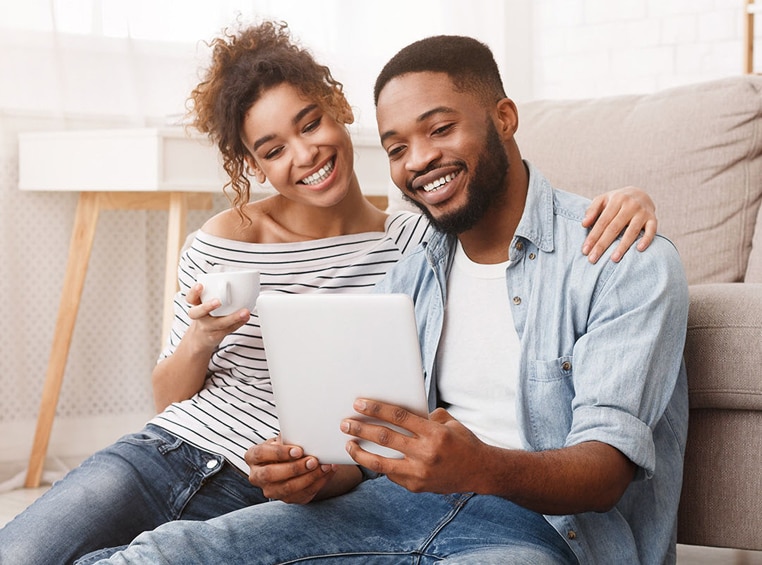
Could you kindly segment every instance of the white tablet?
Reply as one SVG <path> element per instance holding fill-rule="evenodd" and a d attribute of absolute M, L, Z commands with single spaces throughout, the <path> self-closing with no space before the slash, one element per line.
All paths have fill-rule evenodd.
<path fill-rule="evenodd" d="M 427 417 L 428 411 L 417 331 L 411 297 L 402 294 L 286 294 L 263 292 L 258 298 L 257 307 L 283 442 L 303 447 L 305 454 L 314 455 L 323 463 L 354 463 L 344 448 L 350 437 L 340 431 L 340 422 L 347 417 L 361 417 L 351 408 L 355 399 L 361 397 L 384 401 L 401 406 L 423 417 Z M 389 457 L 401 457 L 399 452 L 364 440 L 361 444 L 364 449 Z"/>

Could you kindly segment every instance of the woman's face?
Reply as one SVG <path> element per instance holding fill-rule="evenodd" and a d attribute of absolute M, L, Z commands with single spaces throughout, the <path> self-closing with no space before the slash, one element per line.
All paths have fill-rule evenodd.
<path fill-rule="evenodd" d="M 355 178 L 353 171 L 353 149 L 351 139 L 346 127 L 326 112 L 315 102 L 302 96 L 296 88 L 286 82 L 267 90 L 249 109 L 244 117 L 243 130 L 243 140 L 252 157 L 249 162 L 261 183 L 266 178 L 278 192 L 289 199 L 314 205 L 330 206 L 341 201 Z"/>

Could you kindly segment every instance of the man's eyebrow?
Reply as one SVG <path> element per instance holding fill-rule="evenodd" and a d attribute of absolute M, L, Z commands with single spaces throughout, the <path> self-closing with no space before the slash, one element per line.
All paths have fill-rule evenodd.
<path fill-rule="evenodd" d="M 456 113 L 456 110 L 450 107 L 444 106 L 438 106 L 427 111 L 423 113 L 416 118 L 416 123 L 420 123 L 428 119 L 434 115 L 439 114 L 452 114 Z M 396 130 L 388 130 L 381 135 L 380 138 L 381 144 L 390 137 L 396 135 Z"/>
<path fill-rule="evenodd" d="M 452 114 L 457 113 L 455 109 L 445 106 L 440 106 L 425 112 L 418 117 L 416 121 L 419 123 L 424 121 L 433 115 L 438 114 Z"/>
<path fill-rule="evenodd" d="M 307 115 L 318 107 L 318 104 L 310 104 L 302 109 L 296 114 L 292 120 L 292 124 L 296 125 Z M 276 136 L 271 134 L 262 137 L 258 139 L 254 142 L 252 146 L 252 150 L 255 151 L 264 144 L 273 139 Z"/>

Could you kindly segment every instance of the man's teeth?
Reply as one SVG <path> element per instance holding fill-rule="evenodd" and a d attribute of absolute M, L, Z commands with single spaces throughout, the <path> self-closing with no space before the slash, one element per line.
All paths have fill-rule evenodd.
<path fill-rule="evenodd" d="M 301 180 L 301 182 L 308 185 L 314 185 L 318 184 L 323 181 L 329 176 L 332 171 L 334 167 L 334 161 L 332 160 L 319 170 L 319 171 Z"/>
<path fill-rule="evenodd" d="M 422 188 L 427 192 L 435 191 L 440 187 L 449 182 L 455 178 L 456 174 L 452 173 L 447 175 L 423 186 Z"/>

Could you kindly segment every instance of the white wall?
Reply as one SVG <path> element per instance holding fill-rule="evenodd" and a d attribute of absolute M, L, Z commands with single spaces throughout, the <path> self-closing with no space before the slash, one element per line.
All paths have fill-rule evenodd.
<path fill-rule="evenodd" d="M 743 0 L 539 0 L 533 3 L 533 57 L 535 70 L 532 93 L 534 98 L 575 98 L 645 92 L 742 73 L 742 26 Z M 758 22 L 756 36 L 760 37 L 762 22 Z"/>

